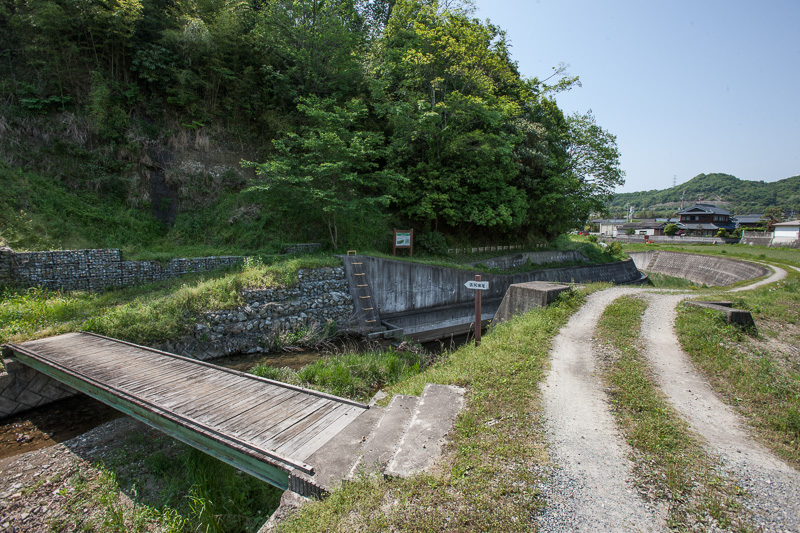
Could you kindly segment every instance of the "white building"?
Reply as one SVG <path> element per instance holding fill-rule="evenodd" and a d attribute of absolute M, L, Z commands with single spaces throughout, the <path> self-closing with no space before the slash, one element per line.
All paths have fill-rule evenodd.
<path fill-rule="evenodd" d="M 774 224 L 774 231 L 773 244 L 781 242 L 787 242 L 800 240 L 800 220 L 795 220 L 793 221 L 783 222 Z"/>

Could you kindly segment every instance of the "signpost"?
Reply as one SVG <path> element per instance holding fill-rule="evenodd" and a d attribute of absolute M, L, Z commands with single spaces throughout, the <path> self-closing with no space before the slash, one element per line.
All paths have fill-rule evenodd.
<path fill-rule="evenodd" d="M 481 281 L 481 275 L 477 274 L 476 273 L 474 281 L 470 280 L 465 283 L 466 288 L 475 290 L 475 345 L 479 346 L 481 338 L 481 326 L 482 322 L 481 315 L 481 299 L 482 291 L 489 289 L 489 281 Z"/>
<path fill-rule="evenodd" d="M 413 229 L 407 230 L 400 230 L 394 229 L 393 255 L 396 255 L 397 248 L 405 248 L 409 249 L 409 257 L 413 257 Z"/>

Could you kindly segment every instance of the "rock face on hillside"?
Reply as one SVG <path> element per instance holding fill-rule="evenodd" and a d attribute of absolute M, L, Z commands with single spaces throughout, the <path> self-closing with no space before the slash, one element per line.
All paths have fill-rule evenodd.
<path fill-rule="evenodd" d="M 204 320 L 196 325 L 193 335 L 175 342 L 168 342 L 159 347 L 164 350 L 205 360 L 237 353 L 256 353 L 268 351 L 270 347 L 279 346 L 294 336 L 332 326 L 338 329 L 348 328 L 355 315 L 355 310 L 342 267 L 298 270 L 299 282 L 291 287 L 242 291 L 246 303 L 242 307 L 221 311 L 211 311 L 205 314 Z"/>

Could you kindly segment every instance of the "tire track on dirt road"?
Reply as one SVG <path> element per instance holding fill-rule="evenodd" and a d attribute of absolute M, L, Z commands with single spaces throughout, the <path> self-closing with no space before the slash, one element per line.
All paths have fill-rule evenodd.
<path fill-rule="evenodd" d="M 542 488 L 547 500 L 547 508 L 537 518 L 541 531 L 666 531 L 665 510 L 654 507 L 640 498 L 632 482 L 632 465 L 628 459 L 629 449 L 617 428 L 595 369 L 592 341 L 596 325 L 606 306 L 622 295 L 641 292 L 641 289 L 618 287 L 591 294 L 582 308 L 574 314 L 555 339 L 551 351 L 551 368 L 541 389 L 551 456 L 558 465 L 550 482 Z"/>
<path fill-rule="evenodd" d="M 800 473 L 779 459 L 751 436 L 751 431 L 737 413 L 720 399 L 681 347 L 675 330 L 676 308 L 686 295 L 651 294 L 646 295 L 650 303 L 643 317 L 642 330 L 646 345 L 645 355 L 656 376 L 656 381 L 670 402 L 689 424 L 691 428 L 706 441 L 708 451 L 722 460 L 724 466 L 751 496 L 744 501 L 745 506 L 753 513 L 755 524 L 764 531 L 800 531 Z"/>

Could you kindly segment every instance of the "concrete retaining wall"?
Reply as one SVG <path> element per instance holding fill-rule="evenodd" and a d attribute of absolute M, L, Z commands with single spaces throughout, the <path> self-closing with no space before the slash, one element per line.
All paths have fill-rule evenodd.
<path fill-rule="evenodd" d="M 361 256 L 381 315 L 462 304 L 474 301 L 474 292 L 464 286 L 467 280 L 474 280 L 475 271 L 463 270 L 365 256 Z M 545 281 L 567 283 L 581 283 L 599 281 L 607 281 L 617 283 L 631 283 L 639 280 L 641 276 L 632 260 L 612 263 L 541 270 L 511 275 L 482 274 L 482 279 L 489 282 L 490 289 L 482 294 L 485 301 L 500 301 L 511 284 L 532 281 Z"/>
<path fill-rule="evenodd" d="M 574 250 L 567 251 L 552 251 L 528 252 L 511 255 L 468 263 L 471 265 L 481 265 L 487 268 L 508 269 L 517 268 L 529 264 L 565 263 L 572 262 L 583 262 L 589 260 L 581 252 Z"/>
<path fill-rule="evenodd" d="M 619 235 L 615 237 L 601 237 L 605 241 L 614 241 L 636 243 L 643 243 L 647 241 L 652 241 L 653 243 L 670 244 L 731 244 L 738 243 L 739 239 L 732 238 L 712 237 L 676 236 L 670 236 L 662 235 L 656 236 L 634 235 Z"/>
<path fill-rule="evenodd" d="M 638 269 L 687 279 L 695 283 L 704 284 L 711 286 L 725 286 L 741 281 L 757 278 L 768 274 L 769 270 L 763 266 L 743 261 L 719 257 L 677 252 L 655 251 L 632 252 L 628 255 L 633 259 Z"/>
<path fill-rule="evenodd" d="M 229 256 L 186 259 L 174 259 L 164 263 L 153 261 L 124 261 L 120 249 L 99 249 L 29 252 L 16 253 L 7 248 L 0 251 L 0 282 L 28 287 L 37 286 L 57 290 L 86 290 L 97 291 L 114 287 L 121 287 L 167 279 L 190 273 L 206 272 L 240 263 L 244 258 L 240 256 Z"/>

